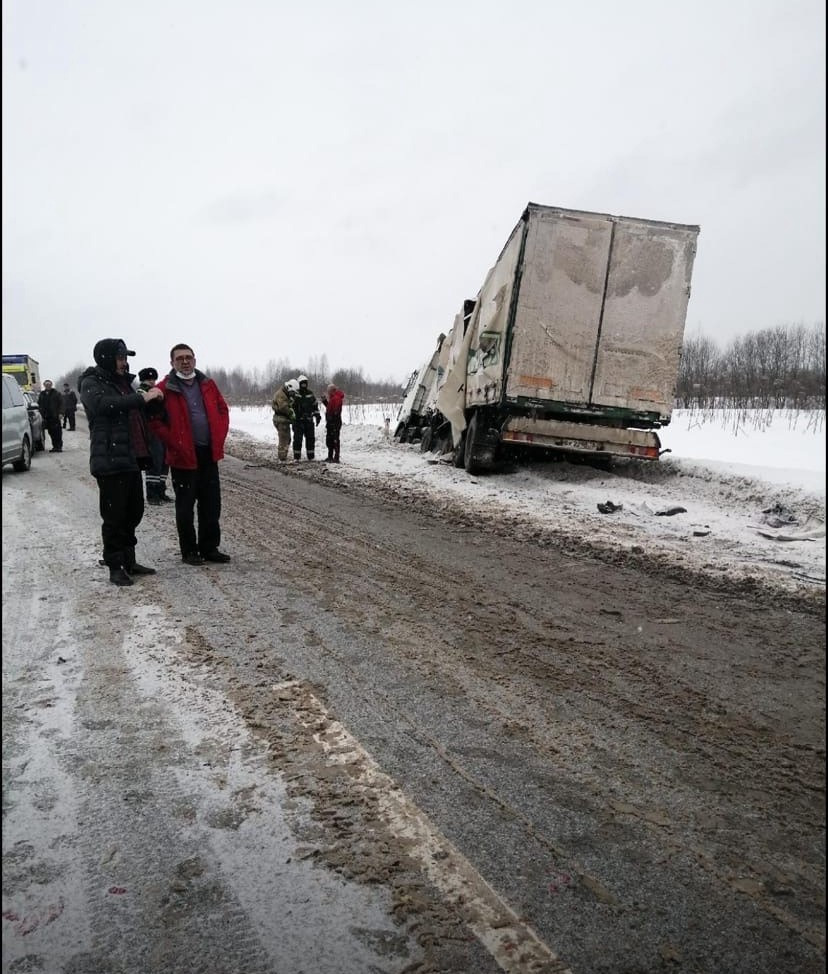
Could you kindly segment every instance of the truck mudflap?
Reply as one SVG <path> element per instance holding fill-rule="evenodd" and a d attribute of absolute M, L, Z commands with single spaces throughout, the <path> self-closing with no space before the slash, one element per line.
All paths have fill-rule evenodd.
<path fill-rule="evenodd" d="M 528 417 L 510 417 L 505 423 L 501 432 L 501 439 L 504 444 L 520 445 L 587 454 L 596 454 L 657 460 L 662 452 L 660 440 L 657 434 L 651 431 L 610 427 L 548 419 L 532 419 Z"/>

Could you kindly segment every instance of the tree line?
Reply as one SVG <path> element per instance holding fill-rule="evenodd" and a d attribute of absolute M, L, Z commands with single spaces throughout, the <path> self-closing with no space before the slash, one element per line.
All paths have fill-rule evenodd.
<path fill-rule="evenodd" d="M 263 367 L 245 368 L 206 367 L 201 369 L 214 380 L 228 402 L 234 405 L 269 405 L 276 390 L 288 380 L 304 374 L 308 379 L 311 390 L 319 397 L 324 394 L 328 384 L 332 383 L 343 390 L 351 403 L 371 403 L 386 402 L 397 404 L 401 402 L 404 386 L 394 378 L 375 380 L 365 374 L 362 368 L 330 368 L 325 354 L 310 359 L 307 366 L 301 367 L 292 364 L 288 359 L 270 360 Z M 88 366 L 79 364 L 56 380 L 56 387 L 61 389 L 64 382 L 68 382 L 71 388 L 77 390 L 79 377 Z"/>
<path fill-rule="evenodd" d="M 752 332 L 734 339 L 723 349 L 709 336 L 699 335 L 684 338 L 676 390 L 676 406 L 680 408 L 710 408 L 725 405 L 741 408 L 765 408 L 824 409 L 826 396 L 825 351 L 826 339 L 824 322 L 808 327 L 802 324 L 784 325 Z M 310 359 L 305 367 L 297 367 L 287 359 L 271 360 L 260 368 L 204 368 L 205 372 L 215 380 L 227 400 L 234 405 L 268 405 L 276 389 L 288 379 L 306 375 L 311 389 L 320 397 L 331 382 L 343 390 L 351 403 L 401 402 L 404 386 L 393 378 L 376 381 L 365 375 L 362 368 L 330 369 L 326 354 Z M 58 389 L 67 381 L 74 390 L 85 365 L 79 365 L 56 381 Z"/>
<path fill-rule="evenodd" d="M 701 335 L 684 338 L 676 394 L 676 405 L 680 408 L 709 408 L 725 405 L 741 408 L 781 408 L 808 409 L 825 408 L 826 390 L 825 358 L 826 338 L 824 322 L 808 327 L 803 324 L 783 325 L 752 332 L 734 339 L 722 351 L 714 339 Z"/>
<path fill-rule="evenodd" d="M 308 379 L 310 389 L 319 397 L 324 394 L 328 384 L 332 383 L 344 391 L 350 402 L 400 402 L 404 386 L 399 381 L 392 378 L 377 381 L 365 375 L 362 368 L 340 368 L 331 370 L 325 354 L 310 359 L 305 367 L 296 367 L 288 359 L 270 360 L 263 368 L 244 369 L 237 367 L 231 370 L 220 367 L 204 370 L 217 384 L 228 401 L 235 405 L 259 405 L 270 402 L 275 391 L 288 380 L 304 374 Z"/>

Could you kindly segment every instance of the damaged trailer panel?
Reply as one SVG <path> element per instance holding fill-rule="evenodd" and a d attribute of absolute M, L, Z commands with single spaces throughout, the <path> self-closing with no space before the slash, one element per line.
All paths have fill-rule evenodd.
<path fill-rule="evenodd" d="M 600 216 L 529 205 L 518 291 L 509 332 L 511 344 L 504 396 L 511 401 L 529 400 L 615 409 L 663 423 L 669 421 L 682 344 L 698 228 L 623 217 Z"/>
<path fill-rule="evenodd" d="M 447 338 L 442 337 L 431 361 L 433 380 L 425 391 L 416 417 L 404 406 L 400 417 L 412 440 L 425 433 L 430 449 L 453 450 L 456 463 L 478 471 L 491 468 L 505 448 L 518 445 L 558 450 L 562 452 L 657 459 L 662 449 L 656 430 L 670 422 L 699 227 L 539 205 L 529 203 L 475 299 L 466 301 Z"/>
<path fill-rule="evenodd" d="M 398 420 L 394 436 L 402 442 L 412 439 L 420 439 L 422 427 L 427 426 L 436 396 L 436 389 L 445 370 L 441 363 L 441 355 L 446 336 L 442 332 L 438 338 L 436 350 L 425 364 L 410 377 L 398 415 Z"/>

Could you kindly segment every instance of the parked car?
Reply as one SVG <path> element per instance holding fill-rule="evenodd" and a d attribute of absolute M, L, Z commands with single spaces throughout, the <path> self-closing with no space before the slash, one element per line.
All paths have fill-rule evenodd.
<path fill-rule="evenodd" d="M 27 407 L 32 435 L 32 444 L 35 452 L 39 452 L 45 450 L 45 433 L 42 415 L 39 409 L 37 397 L 34 393 L 24 390 L 23 395 Z"/>
<path fill-rule="evenodd" d="M 2 379 L 3 432 L 2 449 L 2 465 L 11 464 L 16 472 L 24 472 L 30 470 L 32 455 L 32 435 L 28 412 L 21 388 L 13 376 L 3 373 Z"/>

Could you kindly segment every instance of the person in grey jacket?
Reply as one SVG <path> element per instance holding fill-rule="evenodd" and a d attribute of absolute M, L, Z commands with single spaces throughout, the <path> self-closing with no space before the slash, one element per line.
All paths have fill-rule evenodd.
<path fill-rule="evenodd" d="M 62 411 L 63 415 L 62 428 L 71 431 L 75 431 L 76 427 L 76 413 L 78 401 L 77 394 L 70 387 L 68 383 L 64 383 L 62 395 Z"/>
<path fill-rule="evenodd" d="M 133 585 L 132 576 L 155 574 L 155 570 L 138 564 L 135 557 L 136 529 L 144 514 L 144 496 L 142 470 L 149 467 L 151 458 L 145 413 L 150 404 L 160 404 L 164 397 L 158 388 L 135 391 L 132 386 L 134 378 L 127 370 L 127 356 L 134 355 L 122 339 L 106 338 L 96 343 L 93 354 L 96 365 L 85 370 L 79 378 L 79 392 L 87 416 L 90 439 L 90 471 L 98 485 L 102 523 L 103 561 L 110 569 L 110 582 L 120 586 Z"/>

